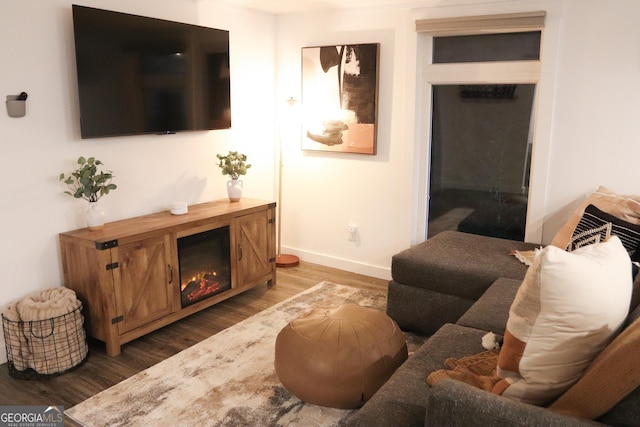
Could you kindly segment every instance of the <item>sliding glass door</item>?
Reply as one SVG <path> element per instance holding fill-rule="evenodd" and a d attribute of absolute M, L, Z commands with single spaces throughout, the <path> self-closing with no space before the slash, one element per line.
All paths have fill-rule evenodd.
<path fill-rule="evenodd" d="M 531 132 L 532 114 L 536 88 L 534 84 L 472 84 L 456 85 L 433 85 L 432 92 L 432 119 L 429 216 L 429 235 L 433 236 L 443 230 L 452 229 L 477 234 L 520 240 L 524 240 L 532 143 Z"/>
<path fill-rule="evenodd" d="M 428 237 L 445 230 L 455 230 L 477 234 L 524 241 L 526 224 L 533 138 L 536 86 L 539 75 L 539 55 L 541 31 L 532 32 L 433 37 L 432 63 L 427 70 L 427 79 L 431 89 L 431 118 L 428 220 Z"/>

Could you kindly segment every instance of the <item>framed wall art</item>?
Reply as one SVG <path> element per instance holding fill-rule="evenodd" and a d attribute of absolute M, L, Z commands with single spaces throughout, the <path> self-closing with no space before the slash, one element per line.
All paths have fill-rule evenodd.
<path fill-rule="evenodd" d="M 320 151 L 367 154 L 372 155 L 376 154 L 379 52 L 379 43 L 368 44 L 338 45 L 302 48 L 302 90 L 303 122 L 302 149 Z"/>

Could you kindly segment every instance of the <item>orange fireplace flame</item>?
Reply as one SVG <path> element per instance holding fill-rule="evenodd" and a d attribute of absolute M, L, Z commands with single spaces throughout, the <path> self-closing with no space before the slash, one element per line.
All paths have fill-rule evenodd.
<path fill-rule="evenodd" d="M 195 276 L 187 283 L 182 283 L 182 291 L 186 292 L 186 296 L 189 301 L 197 301 L 221 290 L 221 285 L 217 278 L 217 274 L 214 272 L 204 274 L 200 277 Z"/>

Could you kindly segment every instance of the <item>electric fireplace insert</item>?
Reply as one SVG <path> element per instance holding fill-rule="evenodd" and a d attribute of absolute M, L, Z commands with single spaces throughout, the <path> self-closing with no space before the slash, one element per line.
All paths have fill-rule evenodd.
<path fill-rule="evenodd" d="M 181 292 L 181 303 L 183 308 L 202 300 L 231 289 L 230 226 L 225 226 L 216 229 L 178 238 L 178 251 Z"/>

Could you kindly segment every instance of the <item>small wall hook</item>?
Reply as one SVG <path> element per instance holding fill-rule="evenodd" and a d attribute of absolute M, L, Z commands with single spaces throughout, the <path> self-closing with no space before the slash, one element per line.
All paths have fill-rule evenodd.
<path fill-rule="evenodd" d="M 26 101 L 29 95 L 25 92 L 22 92 L 18 95 L 6 95 L 6 102 L 7 112 L 9 117 L 16 118 L 24 117 L 26 114 Z"/>

